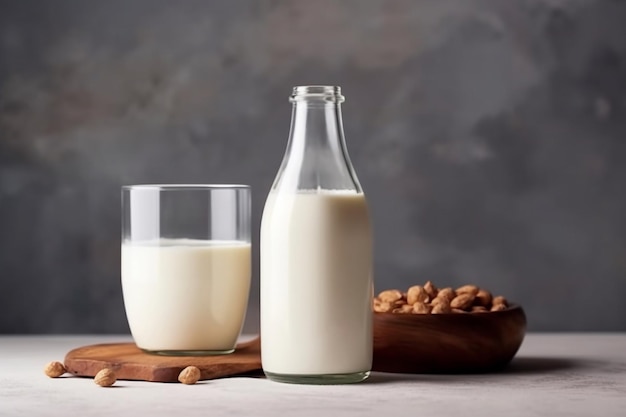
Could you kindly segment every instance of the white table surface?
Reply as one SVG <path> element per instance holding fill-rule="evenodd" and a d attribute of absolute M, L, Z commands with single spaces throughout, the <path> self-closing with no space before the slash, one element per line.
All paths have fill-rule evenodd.
<path fill-rule="evenodd" d="M 377 416 L 485 416 L 509 417 L 516 416 L 626 416 L 626 334 L 532 334 L 528 335 L 514 362 L 506 372 L 483 375 L 407 375 L 374 373 L 366 383 L 340 386 L 313 386 L 280 384 L 261 378 L 229 378 L 202 382 L 192 386 L 119 380 L 113 388 L 98 388 L 90 378 L 67 377 L 52 379 L 45 376 L 42 369 L 47 362 L 54 360 L 62 361 L 67 350 L 81 345 L 129 340 L 128 336 L 0 336 L 0 417 L 25 416 L 182 416 Z"/>

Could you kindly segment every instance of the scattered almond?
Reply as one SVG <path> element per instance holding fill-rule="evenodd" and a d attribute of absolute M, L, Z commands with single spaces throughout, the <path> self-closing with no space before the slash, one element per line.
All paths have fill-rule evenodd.
<path fill-rule="evenodd" d="M 116 382 L 117 378 L 115 374 L 112 370 L 108 368 L 104 368 L 95 375 L 94 382 L 98 385 L 103 387 L 107 387 L 112 386 Z"/>
<path fill-rule="evenodd" d="M 49 377 L 52 378 L 57 378 L 67 372 L 63 364 L 57 361 L 54 361 L 47 364 L 44 369 L 44 373 Z"/>
<path fill-rule="evenodd" d="M 198 367 L 192 366 L 188 366 L 181 371 L 178 377 L 179 382 L 188 385 L 192 385 L 198 382 L 201 376 L 201 373 Z"/>

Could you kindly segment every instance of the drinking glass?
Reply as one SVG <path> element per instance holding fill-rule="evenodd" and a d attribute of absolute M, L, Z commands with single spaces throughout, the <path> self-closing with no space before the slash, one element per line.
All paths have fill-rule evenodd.
<path fill-rule="evenodd" d="M 200 355 L 225 354 L 233 352 L 245 318 L 251 278 L 250 210 L 250 188 L 246 185 L 131 185 L 122 187 L 122 219 L 121 278 L 125 309 L 132 336 L 138 347 L 149 353 L 172 355 Z"/>

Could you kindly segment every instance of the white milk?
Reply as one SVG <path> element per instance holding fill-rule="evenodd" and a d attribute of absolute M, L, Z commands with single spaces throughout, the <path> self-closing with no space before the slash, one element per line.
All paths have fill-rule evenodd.
<path fill-rule="evenodd" d="M 251 275 L 251 255 L 250 244 L 242 242 L 229 242 L 175 239 L 166 239 L 157 241 L 122 244 L 122 286 L 127 317 L 134 340 L 140 348 L 148 350 L 200 350 L 225 351 L 233 349 L 241 329 L 247 305 Z"/>
<path fill-rule="evenodd" d="M 371 300 L 373 288 L 372 275 L 372 240 L 366 201 L 363 194 L 347 191 L 305 191 L 296 193 L 270 192 L 264 211 L 261 230 L 261 315 L 262 366 L 265 371 L 278 374 L 305 375 L 342 374 L 370 371 L 372 361 L 372 323 Z"/>

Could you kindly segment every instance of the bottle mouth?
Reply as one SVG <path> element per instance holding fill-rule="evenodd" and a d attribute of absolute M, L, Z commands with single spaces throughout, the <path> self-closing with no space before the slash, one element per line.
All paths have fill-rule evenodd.
<path fill-rule="evenodd" d="M 345 97 L 341 93 L 341 87 L 335 86 L 314 85 L 312 86 L 298 86 L 294 87 L 290 99 L 291 102 L 304 101 L 317 101 L 337 103 L 341 103 L 345 101 Z"/>

